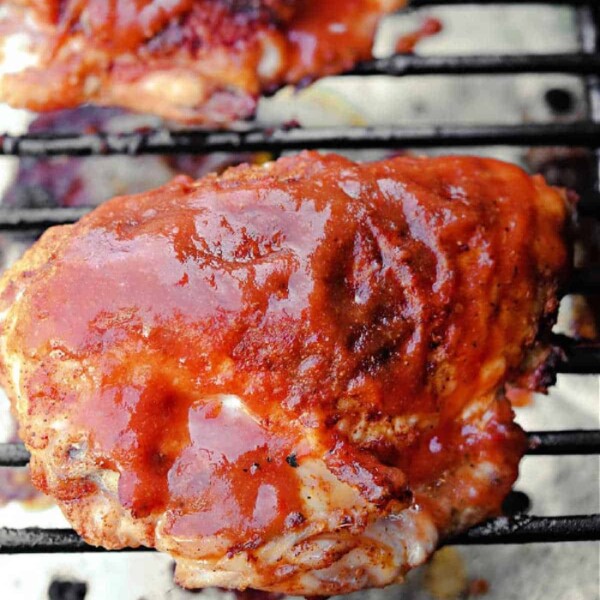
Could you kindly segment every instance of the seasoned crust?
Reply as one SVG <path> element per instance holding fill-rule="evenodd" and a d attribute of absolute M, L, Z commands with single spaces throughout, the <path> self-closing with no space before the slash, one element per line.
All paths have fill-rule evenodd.
<path fill-rule="evenodd" d="M 196 182 L 183 177 L 156 191 L 111 200 L 74 225 L 51 229 L 0 282 L 2 376 L 32 456 L 33 481 L 56 499 L 75 528 L 90 542 L 112 548 L 145 544 L 172 553 L 178 564 L 176 578 L 184 586 L 250 587 L 301 594 L 333 594 L 400 581 L 406 571 L 426 559 L 440 539 L 497 513 L 514 480 L 525 443 L 504 395 L 505 383 L 536 385 L 535 372 L 546 359 L 546 339 L 570 258 L 565 236 L 570 210 L 565 194 L 503 162 L 470 158 L 397 158 L 361 165 L 333 155 L 303 154 L 258 167 L 241 166 Z"/>

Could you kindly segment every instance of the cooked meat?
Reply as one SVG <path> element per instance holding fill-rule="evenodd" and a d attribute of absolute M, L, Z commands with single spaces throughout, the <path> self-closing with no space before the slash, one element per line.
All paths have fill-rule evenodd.
<path fill-rule="evenodd" d="M 404 0 L 187 0 L 5 0 L 0 7 L 0 51 L 10 58 L 18 52 L 24 53 L 27 67 L 0 77 L 0 99 L 15 106 L 40 111 L 71 107 L 86 102 L 127 107 L 190 123 L 225 123 L 252 115 L 260 92 L 347 70 L 360 60 L 369 58 L 374 34 L 379 18 L 405 4 Z"/>
<path fill-rule="evenodd" d="M 2 376 L 21 424 L 20 434 L 31 452 L 34 483 L 56 499 L 77 531 L 89 542 L 111 548 L 145 544 L 173 554 L 177 562 L 176 580 L 184 586 L 250 587 L 297 594 L 334 594 L 400 581 L 407 570 L 425 561 L 440 540 L 498 512 L 515 479 L 525 441 L 504 395 L 505 383 L 541 390 L 547 382 L 544 366 L 552 351 L 545 342 L 557 307 L 557 292 L 570 261 L 565 236 L 570 209 L 566 195 L 509 164 L 481 158 L 397 158 L 361 165 L 338 156 L 306 153 L 259 167 L 242 166 L 195 182 L 184 176 L 153 192 L 111 200 L 76 224 L 51 229 L 0 282 Z"/>

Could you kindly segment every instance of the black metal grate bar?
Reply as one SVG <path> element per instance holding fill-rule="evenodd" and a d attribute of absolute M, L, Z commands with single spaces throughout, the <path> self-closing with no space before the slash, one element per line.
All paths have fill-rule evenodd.
<path fill-rule="evenodd" d="M 600 514 L 563 517 L 541 517 L 521 515 L 514 517 L 501 517 L 476 526 L 465 533 L 446 541 L 446 545 L 509 544 L 521 544 L 541 542 L 591 541 L 600 540 Z M 22 529 L 0 528 L 0 554 L 9 554 L 26 553 L 30 554 L 53 553 L 106 552 L 105 548 L 90 545 L 85 543 L 75 531 L 68 529 L 51 529 L 29 528 Z M 141 547 L 139 548 L 126 548 L 119 551 L 150 551 L 154 549 Z"/>
<path fill-rule="evenodd" d="M 531 432 L 527 434 L 528 442 L 527 454 L 532 455 L 595 455 L 600 454 L 600 430 L 566 430 L 551 432 Z M 22 443 L 0 443 L 0 467 L 21 467 L 28 464 L 30 456 Z"/>
<path fill-rule="evenodd" d="M 0 206 L 0 231 L 39 230 L 58 225 L 74 223 L 91 211 L 93 207 L 66 207 L 44 208 L 13 208 Z M 600 268 L 588 268 L 575 270 L 569 286 L 569 293 L 581 293 L 600 292 Z M 577 208 L 579 215 L 600 218 L 600 198 L 595 192 L 579 202 Z"/>
<path fill-rule="evenodd" d="M 74 223 L 92 211 L 92 207 L 66 207 L 44 208 L 12 208 L 0 206 L 0 231 L 42 230 L 54 226 Z M 568 291 L 570 293 L 595 293 L 600 292 L 600 269 L 596 268 L 576 269 L 572 276 Z M 578 213 L 583 216 L 600 218 L 600 199 L 594 194 L 589 200 L 578 204 Z"/>
<path fill-rule="evenodd" d="M 63 208 L 29 208 L 25 209 L 13 208 L 0 208 L 0 231 L 5 230 L 41 230 L 53 226 L 73 223 L 93 210 L 89 207 Z M 567 341 L 568 356 L 569 360 L 563 363 L 561 371 L 567 373 L 589 373 L 600 372 L 600 348 L 594 345 L 584 345 L 574 346 Z M 600 268 L 587 268 L 585 269 L 577 269 L 573 272 L 567 292 L 577 294 L 600 293 Z"/>
<path fill-rule="evenodd" d="M 600 218 L 600 193 L 597 191 L 592 191 L 585 194 L 579 201 L 577 205 L 577 211 L 580 216 Z"/>
<path fill-rule="evenodd" d="M 585 515 L 554 517 L 541 517 L 522 515 L 511 518 L 503 517 L 492 520 L 477 526 L 466 532 L 448 541 L 449 544 L 462 545 L 519 544 L 546 542 L 588 541 L 600 540 L 600 514 Z"/>
<path fill-rule="evenodd" d="M 30 454 L 22 443 L 2 443 L 0 446 L 0 467 L 21 467 L 27 465 L 30 458 Z"/>
<path fill-rule="evenodd" d="M 544 455 L 548 456 L 563 455 L 595 455 L 600 454 L 600 430 L 566 430 L 562 431 L 545 431 L 531 432 L 527 433 L 528 443 L 527 455 Z"/>
<path fill-rule="evenodd" d="M 569 293 L 577 294 L 596 293 L 600 293 L 600 268 L 593 268 L 589 268 L 575 269 L 571 275 L 568 288 Z"/>
<path fill-rule="evenodd" d="M 69 155 L 82 156 L 120 154 L 136 155 L 141 154 L 197 153 L 201 154 L 220 151 L 238 152 L 257 151 L 281 152 L 287 150 L 317 149 L 420 148 L 482 146 L 486 145 L 535 146 L 568 146 L 600 148 L 600 123 L 587 122 L 502 126 L 458 126 L 454 125 L 407 127 L 391 127 L 319 128 L 309 129 L 281 127 L 270 130 L 258 129 L 243 131 L 215 131 L 197 130 L 179 131 L 159 130 L 118 134 L 95 133 L 97 134 L 0 136 L 0 155 L 38 156 Z"/>
<path fill-rule="evenodd" d="M 591 75 L 600 72 L 600 55 L 584 53 L 566 53 L 560 54 L 483 55 L 463 56 L 442 55 L 438 56 L 423 56 L 412 54 L 399 54 L 362 63 L 356 66 L 353 70 L 342 73 L 342 77 L 355 75 L 364 76 L 387 75 L 391 76 L 430 75 L 470 75 L 485 74 L 490 75 L 536 73 L 560 73 L 578 75 Z"/>
<path fill-rule="evenodd" d="M 0 230 L 39 230 L 54 226 L 73 223 L 92 211 L 92 207 L 23 208 L 0 208 Z M 568 293 L 581 294 L 600 293 L 600 268 L 585 268 L 583 269 L 575 269 L 571 276 L 568 288 Z M 591 359 L 594 353 L 593 349 L 586 346 L 585 352 Z M 594 364 L 600 365 L 600 360 L 595 360 Z"/>
<path fill-rule="evenodd" d="M 33 230 L 44 229 L 53 226 L 74 223 L 92 210 L 90 207 L 73 207 L 65 208 L 61 207 L 51 208 L 14 208 L 0 207 L 0 230 Z"/>
<path fill-rule="evenodd" d="M 576 341 L 564 335 L 553 335 L 553 344 L 561 349 L 564 354 L 564 359 L 557 365 L 558 372 L 570 374 L 589 374 L 600 373 L 600 341 Z"/>
<path fill-rule="evenodd" d="M 0 528 L 0 554 L 33 553 L 31 554 L 51 553 L 106 552 L 106 548 L 93 546 L 85 543 L 75 531 L 70 529 L 57 529 L 23 528 L 18 529 L 6 528 Z M 129 548 L 121 551 L 147 551 L 151 549 L 144 547 L 138 548 Z"/>
<path fill-rule="evenodd" d="M 586 345 L 582 344 L 576 347 L 565 349 L 566 359 L 558 365 L 558 372 L 565 374 L 577 374 L 582 375 L 600 373 L 600 345 L 591 343 Z"/>

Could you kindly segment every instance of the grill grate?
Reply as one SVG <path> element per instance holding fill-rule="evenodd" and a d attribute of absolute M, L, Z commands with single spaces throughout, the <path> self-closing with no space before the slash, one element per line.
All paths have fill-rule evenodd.
<path fill-rule="evenodd" d="M 570 124 L 539 124 L 504 126 L 456 126 L 452 125 L 408 127 L 344 127 L 304 129 L 285 127 L 239 131 L 208 131 L 198 130 L 170 131 L 166 129 L 118 134 L 96 133 L 92 134 L 0 136 L 0 155 L 31 156 L 39 157 L 61 155 L 86 156 L 120 154 L 129 155 L 187 153 L 204 154 L 214 152 L 243 152 L 266 151 L 277 153 L 287 150 L 320 149 L 428 148 L 506 145 L 511 146 L 573 146 L 600 149 L 600 123 L 590 121 Z"/>
<path fill-rule="evenodd" d="M 0 135 L 0 155 L 45 157 L 59 155 L 87 156 L 116 154 L 242 152 L 311 149 L 336 149 L 465 147 L 487 145 L 532 146 L 578 146 L 594 151 L 600 175 L 600 48 L 598 39 L 600 9 L 595 0 L 480 0 L 469 2 L 458 0 L 412 0 L 410 8 L 439 5 L 477 4 L 482 5 L 527 4 L 567 5 L 576 6 L 583 52 L 572 54 L 491 56 L 451 56 L 429 57 L 398 55 L 361 64 L 345 75 L 361 76 L 452 75 L 542 73 L 563 73 L 585 77 L 588 92 L 589 120 L 570 124 L 495 126 L 368 127 L 304 129 L 283 127 L 268 130 L 251 128 L 237 131 L 165 130 L 146 130 L 123 134 L 50 135 L 46 134 L 16 136 Z M 520 515 L 490 520 L 447 542 L 455 544 L 486 544 L 579 541 L 600 540 L 600 514 L 589 515 L 542 517 Z M 66 529 L 18 529 L 0 528 L 0 553 L 97 552 L 105 549 L 87 545 L 74 531 Z M 529 455 L 600 455 L 600 430 L 550 432 L 529 432 Z M 0 208 L 0 230 L 40 230 L 53 225 L 74 222 L 88 212 L 89 208 L 13 209 Z M 556 343 L 564 350 L 559 372 L 567 373 L 600 373 L 600 343 L 581 343 L 557 335 Z M 591 294 L 600 292 L 600 269 L 587 269 L 574 272 L 569 292 Z M 22 444 L 0 444 L 0 467 L 26 466 L 30 456 Z M 600 185 L 597 177 L 593 189 L 583 197 L 578 207 L 580 214 L 600 218 Z"/>

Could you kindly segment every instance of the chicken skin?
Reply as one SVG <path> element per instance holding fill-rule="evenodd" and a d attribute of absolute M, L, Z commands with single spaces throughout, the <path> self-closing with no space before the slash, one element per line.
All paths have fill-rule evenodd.
<path fill-rule="evenodd" d="M 380 17 L 403 6 L 403 0 L 207 0 L 4 0 L 0 6 L 0 52 L 8 57 L 18 51 L 27 55 L 27 68 L 0 71 L 0 101 L 37 111 L 69 108 L 87 102 L 124 107 L 194 124 L 221 124 L 253 115 L 260 92 L 350 69 L 358 61 L 370 58 L 374 34 Z"/>
<path fill-rule="evenodd" d="M 294 594 L 329 595 L 398 582 L 409 569 L 425 561 L 441 540 L 497 513 L 515 478 L 526 443 L 504 394 L 505 384 L 541 390 L 548 384 L 551 352 L 547 339 L 570 258 L 566 237 L 571 208 L 566 194 L 506 163 L 480 158 L 396 158 L 364 164 L 311 152 L 259 166 L 239 166 L 195 182 L 184 176 L 155 191 L 108 201 L 76 224 L 51 229 L 0 281 L 2 378 L 20 423 L 20 435 L 31 452 L 34 484 L 56 499 L 72 525 L 88 542 L 110 548 L 145 545 L 170 553 L 177 561 L 176 580 L 183 586 L 251 587 Z"/>

